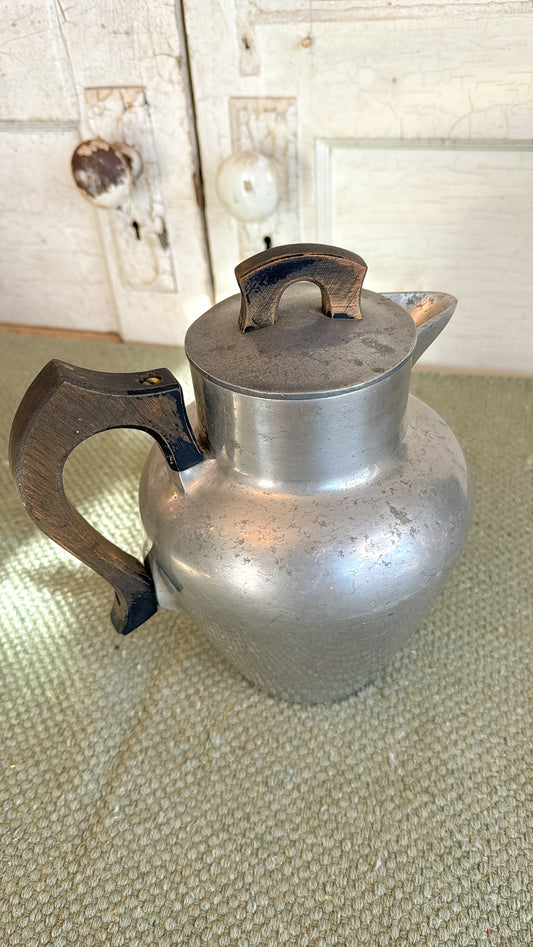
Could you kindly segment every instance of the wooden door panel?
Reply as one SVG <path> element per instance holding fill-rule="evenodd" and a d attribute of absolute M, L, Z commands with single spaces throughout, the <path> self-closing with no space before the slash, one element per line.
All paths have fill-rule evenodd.
<path fill-rule="evenodd" d="M 460 307 L 445 334 L 424 359 L 449 365 L 529 370 L 533 361 L 533 328 L 528 317 L 527 288 L 530 251 L 526 235 L 531 232 L 529 144 L 533 122 L 531 83 L 532 14 L 527 2 L 410 2 L 366 4 L 357 0 L 263 0 L 248 2 L 184 0 L 206 196 L 206 210 L 217 296 L 236 291 L 231 271 L 245 245 L 251 252 L 263 249 L 265 235 L 278 244 L 285 241 L 289 208 L 283 194 L 277 211 L 259 227 L 237 222 L 223 208 L 215 186 L 219 167 L 248 137 L 237 133 L 232 119 L 236 103 L 246 99 L 249 116 L 258 115 L 262 102 L 291 101 L 296 131 L 290 153 L 296 164 L 298 204 L 292 219 L 298 240 L 330 240 L 362 254 L 370 247 L 369 280 L 381 290 L 437 288 L 460 295 Z M 271 155 L 271 132 L 261 137 L 261 121 L 255 116 L 249 138 L 255 149 Z M 508 328 L 502 338 L 500 318 L 502 304 L 506 307 Z M 374 157 L 366 147 L 369 139 L 383 141 Z M 356 224 L 364 200 L 367 233 Z M 510 279 L 498 283 L 502 257 Z M 446 194 L 443 205 L 435 198 L 433 189 Z M 386 248 L 385 259 L 376 260 L 378 248 Z"/>
<path fill-rule="evenodd" d="M 525 142 L 522 150 L 505 142 L 485 142 L 477 148 L 467 141 L 437 142 L 320 140 L 316 149 L 317 197 L 317 233 L 318 241 L 356 248 L 368 264 L 366 287 L 375 290 L 444 290 L 457 296 L 460 302 L 452 323 L 426 354 L 426 363 L 478 368 L 487 363 L 502 370 L 531 372 L 531 348 L 523 341 L 528 339 L 533 233 L 533 147 Z"/>
<path fill-rule="evenodd" d="M 184 40 L 178 4 L 137 0 L 83 0 L 69 5 L 52 0 L 8 0 L 0 63 L 5 77 L 3 98 L 0 108 L 0 147 L 8 164 L 10 193 L 2 193 L 4 248 L 0 256 L 0 278 L 9 290 L 4 298 L 1 320 L 86 329 L 110 327 L 126 339 L 179 345 L 190 322 L 213 301 Z M 133 189 L 143 214 L 140 223 L 129 211 L 95 210 L 76 192 L 69 165 L 74 146 L 87 137 L 106 137 L 108 132 L 117 141 L 136 146 L 140 142 L 146 170 Z M 115 105 L 124 90 L 122 114 L 115 115 Z M 141 129 L 138 136 L 131 121 L 138 114 Z M 48 148 L 39 155 L 39 133 Z M 47 252 L 37 235 L 46 233 Z M 60 234 L 74 234 L 71 243 Z M 18 164 L 26 149 L 28 156 Z"/>
<path fill-rule="evenodd" d="M 37 121 L 55 122 L 78 121 L 78 108 L 74 78 L 61 30 L 61 7 L 52 0 L 3 0 L 1 7 L 2 25 L 2 41 L 0 49 L 0 74 L 2 81 L 2 95 L 0 99 L 0 121 L 25 122 Z"/>
<path fill-rule="evenodd" d="M 8 180 L 16 182 L 16 187 L 3 187 L 0 221 L 0 322 L 108 332 L 117 330 L 115 305 L 109 282 L 104 252 L 101 244 L 96 211 L 89 203 L 81 200 L 72 184 L 68 171 L 71 154 L 79 139 L 77 129 L 57 130 L 50 124 L 46 131 L 4 132 L 0 135 L 0 162 Z"/>

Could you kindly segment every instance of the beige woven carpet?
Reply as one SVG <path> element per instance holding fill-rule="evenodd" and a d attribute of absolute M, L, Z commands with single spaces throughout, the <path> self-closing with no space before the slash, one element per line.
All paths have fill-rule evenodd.
<path fill-rule="evenodd" d="M 424 625 L 372 686 L 341 703 L 310 707 L 289 705 L 261 695 L 225 663 L 186 617 L 163 612 L 125 640 L 112 631 L 108 616 L 113 594 L 106 583 L 37 533 L 19 504 L 5 463 L 2 469 L 1 725 L 2 729 L 1 945 L 114 946 L 292 945 L 300 947 L 419 945 L 529 945 L 533 944 L 531 878 L 532 836 L 532 578 L 533 380 L 420 374 L 414 376 L 412 388 L 451 424 L 469 457 L 478 501 L 471 540 L 453 578 Z M 109 432 L 81 446 L 69 462 L 70 491 L 86 515 L 133 552 L 142 552 L 135 501 L 139 473 L 149 438 L 129 432 Z M 95 369 L 142 370 L 166 365 L 184 376 L 183 355 L 175 350 L 34 339 L 2 335 L 2 424 L 5 437 L 23 389 L 53 354 Z"/>

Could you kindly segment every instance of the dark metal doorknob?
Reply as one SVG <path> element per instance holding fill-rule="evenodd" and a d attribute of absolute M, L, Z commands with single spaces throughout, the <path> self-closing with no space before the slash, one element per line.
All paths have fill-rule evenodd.
<path fill-rule="evenodd" d="M 100 138 L 81 142 L 74 151 L 71 161 L 72 172 L 77 186 L 81 194 L 97 207 L 111 209 L 121 207 L 130 195 L 134 182 L 142 172 L 142 159 L 139 153 L 122 143 L 110 144 Z"/>

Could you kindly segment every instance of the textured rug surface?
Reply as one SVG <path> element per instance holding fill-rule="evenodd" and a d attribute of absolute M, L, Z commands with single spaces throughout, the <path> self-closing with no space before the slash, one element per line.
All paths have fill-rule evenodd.
<path fill-rule="evenodd" d="M 152 347 L 1 336 L 2 444 L 0 698 L 1 755 L 0 944 L 97 947 L 297 945 L 301 947 L 414 945 L 418 947 L 532 945 L 532 715 L 533 380 L 417 373 L 411 390 L 437 410 L 454 429 L 469 460 L 477 494 L 471 540 L 451 580 L 422 627 L 370 687 L 340 703 L 308 707 L 281 703 L 255 690 L 221 658 L 187 617 L 161 611 L 145 626 L 125 639 L 114 633 L 109 620 L 111 587 L 36 531 L 17 498 L 5 460 L 9 427 L 22 392 L 52 355 L 96 369 L 127 371 L 167 366 L 188 381 L 183 352 Z M 150 438 L 139 433 L 118 431 L 99 435 L 79 447 L 68 462 L 68 490 L 82 512 L 119 544 L 140 556 L 143 544 L 136 504 L 137 484 Z"/>

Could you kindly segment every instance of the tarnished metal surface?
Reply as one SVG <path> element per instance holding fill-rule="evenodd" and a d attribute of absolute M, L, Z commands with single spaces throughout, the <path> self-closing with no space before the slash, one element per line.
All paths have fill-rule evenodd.
<path fill-rule="evenodd" d="M 151 543 L 150 561 L 160 604 L 186 611 L 203 627 L 208 637 L 250 680 L 272 694 L 289 700 L 314 702 L 341 698 L 364 685 L 419 625 L 448 576 L 467 538 L 472 498 L 470 480 L 464 456 L 452 432 L 432 410 L 408 395 L 409 364 L 375 385 L 326 399 L 258 399 L 213 386 L 195 375 L 200 435 L 209 446 L 212 458 L 179 475 L 170 472 L 157 447 L 151 452 L 141 482 L 141 505 L 144 524 Z"/>
<path fill-rule="evenodd" d="M 417 327 L 417 340 L 412 356 L 413 365 L 444 328 L 453 314 L 457 304 L 456 298 L 448 294 L 436 292 L 422 292 L 385 293 L 384 296 L 406 309 Z"/>
<path fill-rule="evenodd" d="M 238 329 L 239 297 L 234 297 L 198 319 L 185 339 L 196 399 L 190 425 L 182 405 L 181 386 L 163 369 L 132 376 L 107 376 L 53 361 L 27 393 L 15 422 L 12 461 L 21 495 L 38 526 L 113 583 L 121 611 L 112 613 L 115 627 L 126 633 L 142 624 L 158 605 L 187 612 L 245 676 L 273 695 L 295 701 L 315 702 L 341 698 L 366 684 L 419 623 L 448 576 L 466 540 L 473 500 L 464 454 L 449 428 L 432 410 L 409 396 L 410 366 L 444 326 L 455 306 L 454 298 L 436 293 L 385 297 L 360 292 L 364 262 L 339 248 L 303 245 L 270 249 L 247 263 L 256 283 L 244 295 L 251 311 L 248 333 Z M 65 500 L 61 476 L 64 461 L 76 443 L 95 432 L 128 425 L 150 431 L 158 443 L 148 458 L 141 481 L 141 512 L 151 546 L 146 567 L 99 535 Z M 307 283 L 277 308 L 285 288 L 294 278 L 319 282 L 320 306 Z M 358 269 L 331 289 L 338 258 L 343 256 Z M 59 417 L 55 452 L 49 449 Z M 137 396 L 145 407 L 140 415 L 135 408 Z"/>
<path fill-rule="evenodd" d="M 80 193 L 98 207 L 105 208 L 119 208 L 129 197 L 134 177 L 132 156 L 129 149 L 124 150 L 120 144 L 113 145 L 103 140 L 88 140 L 79 144 L 73 154 L 71 162 L 73 176 Z"/>
<path fill-rule="evenodd" d="M 197 437 L 208 459 L 181 473 L 172 473 L 156 447 L 149 456 L 141 482 L 141 513 L 152 547 L 149 557 L 159 602 L 169 608 L 183 609 L 202 625 L 212 642 L 252 681 L 270 693 L 289 700 L 314 702 L 341 698 L 366 684 L 420 622 L 449 574 L 465 542 L 470 523 L 472 492 L 466 461 L 453 433 L 432 410 L 409 396 L 410 367 L 446 324 L 457 302 L 450 295 L 421 293 L 382 295 L 361 291 L 361 319 L 333 319 L 324 314 L 324 281 L 318 278 L 321 293 L 307 282 L 296 284 L 279 302 L 284 289 L 267 266 L 277 252 L 286 270 L 284 281 L 314 280 L 314 268 L 292 267 L 280 247 L 253 259 L 259 268 L 258 303 L 249 324 L 254 330 L 242 334 L 237 326 L 241 297 L 232 297 L 206 313 L 189 330 L 185 341 L 194 384 Z M 261 273 L 269 315 L 278 320 L 262 320 Z M 329 247 L 310 247 L 323 268 Z"/>
<path fill-rule="evenodd" d="M 188 358 L 199 373 L 221 384 L 243 391 L 272 396 L 276 393 L 283 397 L 301 397 L 305 395 L 322 395 L 375 382 L 383 375 L 397 368 L 410 357 L 416 342 L 416 329 L 406 310 L 390 299 L 365 290 L 361 294 L 362 320 L 330 319 L 320 311 L 320 289 L 308 282 L 300 282 L 286 291 L 280 303 L 278 320 L 275 325 L 242 334 L 238 327 L 241 295 L 224 300 L 195 322 L 188 331 L 185 343 Z"/>

